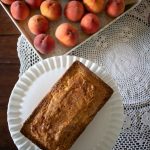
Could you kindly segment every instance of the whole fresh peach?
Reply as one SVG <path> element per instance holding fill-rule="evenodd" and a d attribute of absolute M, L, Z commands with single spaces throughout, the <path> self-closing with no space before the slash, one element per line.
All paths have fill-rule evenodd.
<path fill-rule="evenodd" d="M 9 5 L 10 5 L 16 0 L 1 0 L 4 4 Z"/>
<path fill-rule="evenodd" d="M 82 19 L 80 24 L 81 28 L 82 29 L 84 33 L 89 34 L 89 35 L 94 33 L 98 31 L 100 28 L 100 20 L 95 14 L 89 13 L 85 15 Z"/>
<path fill-rule="evenodd" d="M 56 38 L 64 45 L 68 47 L 72 47 L 76 45 L 78 42 L 79 35 L 77 30 L 75 29 L 77 28 L 72 27 L 74 26 L 69 23 L 63 23 L 57 27 L 55 34 Z"/>
<path fill-rule="evenodd" d="M 32 33 L 36 35 L 47 32 L 48 28 L 49 30 L 49 25 L 48 21 L 44 16 L 40 15 L 35 15 L 33 16 L 29 19 L 28 24 L 29 29 Z"/>
<path fill-rule="evenodd" d="M 11 4 L 10 11 L 14 19 L 19 20 L 24 20 L 29 16 L 30 12 L 30 11 L 28 7 L 24 1 L 15 1 Z"/>
<path fill-rule="evenodd" d="M 49 19 L 49 20 L 54 21 L 59 19 L 62 13 L 62 8 L 60 3 L 54 0 L 45 0 L 47 1 L 43 1 L 40 7 L 41 14 Z"/>
<path fill-rule="evenodd" d="M 123 0 L 109 0 L 106 6 L 106 12 L 108 15 L 112 17 L 116 17 L 120 15 L 124 12 L 125 8 L 125 1 Z"/>
<path fill-rule="evenodd" d="M 83 0 L 83 4 L 84 2 L 86 9 L 87 7 L 87 10 L 93 13 L 98 13 L 102 12 L 103 8 L 104 10 L 105 0 Z"/>
<path fill-rule="evenodd" d="M 51 52 L 55 47 L 55 41 L 54 40 L 50 35 L 46 34 L 41 34 L 37 35 L 34 39 L 34 45 L 37 50 L 42 54 L 47 54 Z"/>
<path fill-rule="evenodd" d="M 78 1 L 73 0 L 73 1 L 68 2 L 65 7 L 64 14 L 69 20 L 75 22 L 81 20 L 81 19 L 84 14 L 84 8 L 82 3 Z"/>
<path fill-rule="evenodd" d="M 43 0 L 25 0 L 26 3 L 33 9 L 39 8 Z"/>

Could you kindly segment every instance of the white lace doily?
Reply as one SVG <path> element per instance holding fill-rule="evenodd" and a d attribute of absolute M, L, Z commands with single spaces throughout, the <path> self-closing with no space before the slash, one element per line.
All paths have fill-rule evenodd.
<path fill-rule="evenodd" d="M 117 141 L 113 149 L 114 150 L 150 150 L 150 103 L 144 103 L 140 105 L 125 105 L 125 108 L 124 125 Z"/>
<path fill-rule="evenodd" d="M 150 13 L 150 0 L 143 0 L 137 7 L 121 18 L 115 23 L 109 27 L 105 30 L 95 36 L 79 47 L 73 52 L 69 55 L 74 55 L 88 59 L 100 64 L 104 65 L 106 69 L 112 76 L 118 85 L 120 92 L 122 96 L 125 110 L 125 120 L 124 125 L 122 131 L 114 148 L 116 150 L 129 150 L 133 149 L 140 150 L 144 149 L 146 150 L 150 150 L 150 85 L 150 28 L 148 24 L 148 16 Z M 18 41 L 17 48 L 21 66 L 20 69 L 20 75 L 26 71 L 29 67 L 41 60 L 37 55 L 31 48 L 23 36 L 20 36 Z"/>

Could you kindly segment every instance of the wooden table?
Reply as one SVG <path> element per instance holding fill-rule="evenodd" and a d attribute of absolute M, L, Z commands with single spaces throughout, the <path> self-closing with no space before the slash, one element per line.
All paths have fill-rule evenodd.
<path fill-rule="evenodd" d="M 9 98 L 11 91 L 12 90 L 14 85 L 18 79 L 19 69 L 19 61 L 16 48 L 17 40 L 20 34 L 10 19 L 0 5 L 0 150 L 17 150 L 17 149 L 12 140 L 10 136 L 10 134 L 8 130 L 7 119 L 7 106 Z"/>

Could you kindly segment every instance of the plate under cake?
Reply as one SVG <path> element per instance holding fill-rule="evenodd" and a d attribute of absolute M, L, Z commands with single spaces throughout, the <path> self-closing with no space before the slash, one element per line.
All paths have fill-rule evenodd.
<path fill-rule="evenodd" d="M 113 92 L 112 88 L 109 86 L 80 62 L 79 61 L 75 61 L 62 77 L 58 81 L 52 88 L 49 92 L 43 99 L 30 116 L 25 122 L 21 130 L 22 135 L 23 134 L 42 149 L 53 150 L 68 150 L 73 144 L 86 127 L 91 121 L 97 113 L 107 101 L 111 96 Z"/>

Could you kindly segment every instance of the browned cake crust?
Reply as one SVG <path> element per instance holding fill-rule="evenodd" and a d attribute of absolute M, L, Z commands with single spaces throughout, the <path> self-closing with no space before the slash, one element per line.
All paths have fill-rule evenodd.
<path fill-rule="evenodd" d="M 77 61 L 72 64 L 72 65 L 56 84 L 54 85 L 52 89 L 45 97 L 42 101 L 33 112 L 29 118 L 25 122 L 20 132 L 32 141 L 32 142 L 36 144 L 41 148 L 47 150 L 68 150 L 83 131 L 96 114 L 102 107 L 110 97 L 114 91 L 110 87 L 81 63 Z"/>

